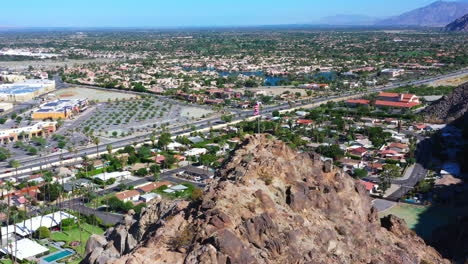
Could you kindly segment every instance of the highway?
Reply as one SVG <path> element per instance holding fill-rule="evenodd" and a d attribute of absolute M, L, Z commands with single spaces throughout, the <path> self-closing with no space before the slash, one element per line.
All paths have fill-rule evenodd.
<path fill-rule="evenodd" d="M 448 74 L 402 83 L 392 84 L 387 86 L 370 89 L 364 92 L 358 93 L 347 92 L 339 95 L 298 100 L 292 107 L 288 103 L 272 106 L 268 106 L 261 110 L 262 115 L 266 116 L 270 115 L 274 111 L 303 108 L 311 108 L 315 107 L 319 104 L 334 100 L 345 99 L 349 97 L 359 97 L 371 93 L 378 92 L 399 87 L 405 85 L 423 85 L 438 80 L 457 76 L 468 73 L 468 69 L 463 69 Z M 30 174 L 32 169 L 37 170 L 48 167 L 49 164 L 54 163 L 56 164 L 60 162 L 69 163 L 76 158 L 86 155 L 96 155 L 97 151 L 96 146 L 86 146 L 78 149 L 78 153 L 57 153 L 51 154 L 46 157 L 30 157 L 19 160 L 22 166 L 18 170 L 18 175 L 16 175 L 14 170 L 8 167 L 8 163 L 4 162 L 0 163 L 0 178 L 11 177 L 15 177 L 23 175 Z M 207 129 L 211 126 L 221 127 L 234 123 L 253 116 L 254 110 L 244 110 L 246 111 L 235 110 L 236 115 L 231 123 L 225 123 L 221 121 L 220 117 L 215 117 L 194 122 L 188 125 L 194 126 L 196 131 Z M 110 143 L 114 150 L 138 143 L 148 142 L 151 133 L 115 141 Z M 168 132 L 175 136 L 193 132 L 193 130 L 184 128 L 188 124 L 179 124 L 169 129 Z M 100 154 L 106 153 L 106 147 L 108 144 L 99 145 Z M 69 87 L 69 85 L 62 82 L 57 77 L 58 83 L 58 87 L 63 88 Z M 160 98 L 167 100 L 166 96 Z M 137 93 L 146 95 L 145 93 Z"/>

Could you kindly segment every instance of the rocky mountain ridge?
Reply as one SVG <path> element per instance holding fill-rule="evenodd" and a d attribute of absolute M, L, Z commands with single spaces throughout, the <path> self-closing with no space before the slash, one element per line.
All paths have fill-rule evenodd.
<path fill-rule="evenodd" d="M 246 138 L 218 173 L 218 178 L 204 190 L 204 196 L 198 201 L 162 201 L 151 204 L 139 215 L 127 214 L 123 223 L 108 230 L 104 236 L 92 235 L 86 246 L 87 255 L 83 263 L 95 264 L 114 263 L 118 264 L 169 263 L 283 263 L 399 263 L 434 263 L 449 263 L 405 225 L 403 220 L 390 216 L 380 220 L 371 204 L 367 191 L 360 183 L 333 166 L 331 162 L 322 162 L 317 153 L 298 153 L 282 142 L 263 135 L 254 135 Z"/>
<path fill-rule="evenodd" d="M 468 2 L 464 1 L 436 1 L 430 5 L 407 12 L 400 15 L 379 21 L 376 25 L 391 26 L 429 26 L 442 27 L 462 16 L 468 13 Z"/>
<path fill-rule="evenodd" d="M 452 93 L 444 96 L 423 110 L 422 113 L 425 118 L 429 120 L 438 121 L 449 123 L 463 116 L 468 109 L 468 82 L 455 88 Z"/>
<path fill-rule="evenodd" d="M 449 32 L 468 32 L 468 13 L 462 17 L 459 18 L 454 21 L 446 26 L 444 29 L 444 31 Z"/>

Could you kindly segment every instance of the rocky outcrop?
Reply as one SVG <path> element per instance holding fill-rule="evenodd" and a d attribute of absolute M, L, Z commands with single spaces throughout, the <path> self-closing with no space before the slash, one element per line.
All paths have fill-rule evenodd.
<path fill-rule="evenodd" d="M 457 19 L 451 23 L 447 25 L 444 29 L 444 31 L 449 32 L 468 32 L 468 13 L 464 15 L 464 16 Z"/>
<path fill-rule="evenodd" d="M 165 263 L 234 263 L 376 263 L 448 263 L 432 248 L 427 246 L 413 231 L 409 230 L 401 219 L 391 216 L 380 221 L 363 186 L 330 163 L 323 163 L 317 153 L 299 153 L 290 149 L 285 143 L 259 135 L 247 138 L 218 173 L 218 179 L 205 189 L 202 199 L 198 201 L 163 201 L 149 205 L 140 215 L 126 217 L 124 223 L 108 230 L 104 236 L 94 236 L 89 239 L 85 263 L 101 264 L 108 263 L 128 264 Z"/>
<path fill-rule="evenodd" d="M 451 122 L 463 116 L 468 109 L 468 83 L 465 83 L 455 88 L 453 92 L 448 95 L 444 96 L 423 110 L 423 114 L 425 118 L 431 121 L 441 121 L 447 123 Z"/>

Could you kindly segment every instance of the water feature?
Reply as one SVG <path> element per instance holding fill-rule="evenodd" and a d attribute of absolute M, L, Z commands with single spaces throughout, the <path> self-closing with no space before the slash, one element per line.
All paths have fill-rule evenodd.
<path fill-rule="evenodd" d="M 287 81 L 289 79 L 282 77 L 277 76 L 265 75 L 262 71 L 246 72 L 234 72 L 220 71 L 213 68 L 198 68 L 196 69 L 188 67 L 184 67 L 183 69 L 187 71 L 190 71 L 195 70 L 199 72 L 208 71 L 214 71 L 218 72 L 220 76 L 231 76 L 235 75 L 256 76 L 263 77 L 265 78 L 264 85 L 267 86 L 278 86 L 280 81 L 283 80 Z"/>
<path fill-rule="evenodd" d="M 48 263 L 53 263 L 56 261 L 72 255 L 75 253 L 69 250 L 64 250 L 59 252 L 58 252 L 54 254 L 48 256 L 42 259 Z"/>

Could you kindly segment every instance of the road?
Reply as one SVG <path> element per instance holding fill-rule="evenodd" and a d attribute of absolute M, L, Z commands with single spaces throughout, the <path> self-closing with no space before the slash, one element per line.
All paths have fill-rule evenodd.
<path fill-rule="evenodd" d="M 313 99 L 305 99 L 297 101 L 293 107 L 298 108 L 302 107 L 307 108 L 314 107 L 318 104 L 324 103 L 333 100 L 343 99 L 352 96 L 362 96 L 366 94 L 387 90 L 406 85 L 420 85 L 429 83 L 433 81 L 456 76 L 468 73 L 468 69 L 463 69 L 458 71 L 440 76 L 396 84 L 370 89 L 364 92 L 358 93 L 347 92 L 340 95 L 320 97 Z M 49 163 L 57 163 L 64 159 L 66 160 L 75 157 L 80 157 L 86 155 L 95 155 L 98 149 L 94 146 L 86 146 L 78 149 L 77 156 L 73 153 L 57 154 L 52 154 L 46 157 L 35 157 L 20 159 L 21 167 L 17 170 L 30 170 L 34 168 L 46 167 Z M 151 133 L 115 141 L 111 143 L 113 150 L 137 143 L 141 143 L 147 141 Z M 229 123 L 225 123 L 221 121 L 220 117 L 215 117 L 199 121 L 189 124 L 199 130 L 206 129 L 213 125 L 229 125 Z M 27 174 L 28 172 L 17 175 L 12 171 L 7 162 L 2 162 L 0 165 L 0 178 L 11 177 L 15 177 Z M 272 111 L 286 110 L 291 108 L 288 102 L 278 105 L 265 107 L 262 111 L 262 115 L 271 115 Z M 174 136 L 193 132 L 193 130 L 184 128 L 187 124 L 170 127 L 169 132 Z M 253 117 L 254 110 L 241 111 L 237 110 L 237 115 L 232 122 L 237 122 L 248 117 Z M 100 144 L 99 149 L 101 154 L 105 152 L 106 144 Z M 59 81 L 58 87 L 63 88 L 69 87 L 69 85 Z M 144 94 L 144 93 L 131 92 L 131 93 Z M 166 96 L 161 98 L 167 100 Z M 417 169 L 419 172 L 421 169 Z"/>
<path fill-rule="evenodd" d="M 400 186 L 397 190 L 386 197 L 385 199 L 392 201 L 397 201 L 407 193 L 420 181 L 426 177 L 428 170 L 425 168 L 431 159 L 431 140 L 419 134 L 409 131 L 402 131 L 402 133 L 409 135 L 415 136 L 419 142 L 417 147 L 416 154 L 416 163 L 412 172 L 410 176 L 406 179 L 395 179 L 391 180 L 391 184 L 396 184 Z M 378 181 L 378 178 L 374 177 L 366 177 L 367 180 L 374 181 Z"/>
<path fill-rule="evenodd" d="M 101 209 L 96 209 L 85 206 L 84 202 L 83 202 L 81 197 L 78 197 L 52 205 L 48 209 L 52 209 L 51 207 L 59 209 L 69 209 L 80 212 L 81 214 L 88 215 L 95 215 L 101 219 L 102 219 L 104 224 L 114 224 L 119 223 L 122 219 L 124 215 L 108 212 Z M 178 168 L 173 170 L 167 171 L 160 174 L 160 181 L 169 181 L 175 183 L 189 183 L 199 188 L 204 188 L 206 184 L 189 181 L 172 176 L 182 170 L 182 168 Z M 154 177 L 151 176 L 132 181 L 124 183 L 128 186 L 137 186 L 152 182 Z M 95 192 L 99 196 L 104 196 L 110 193 L 117 192 L 121 190 L 117 187 L 102 190 Z M 39 212 L 37 210 L 29 213 L 30 216 L 35 215 Z"/>

